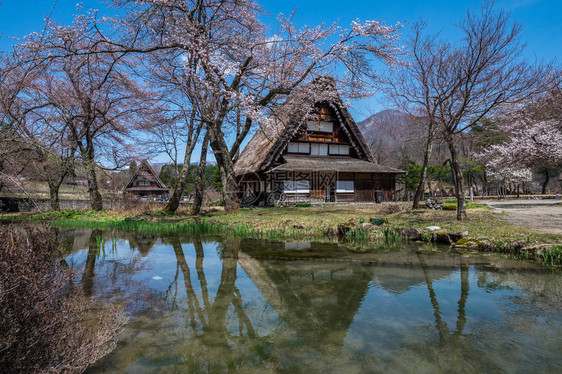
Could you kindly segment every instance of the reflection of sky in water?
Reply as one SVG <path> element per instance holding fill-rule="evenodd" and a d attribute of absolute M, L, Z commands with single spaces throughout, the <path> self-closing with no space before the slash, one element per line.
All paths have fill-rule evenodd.
<path fill-rule="evenodd" d="M 329 260 L 279 260 L 266 256 L 286 248 L 283 243 L 228 239 L 221 242 L 203 242 L 186 238 L 157 238 L 123 233 L 114 241 L 110 235 L 83 231 L 74 238 L 74 252 L 67 257 L 67 263 L 79 271 L 75 280 L 96 299 L 126 302 L 130 320 L 115 351 L 92 367 L 88 371 L 157 372 L 163 370 L 186 372 L 212 371 L 273 372 L 279 369 L 301 372 L 349 372 L 460 371 L 555 372 L 562 367 L 562 275 L 544 270 L 518 270 L 519 263 L 503 259 L 420 254 L 413 251 L 355 255 L 347 251 L 336 258 L 339 246 L 299 245 L 297 250 L 304 255 L 326 252 Z M 105 238 L 105 256 L 94 236 Z M 491 260 L 493 267 L 481 266 Z"/>

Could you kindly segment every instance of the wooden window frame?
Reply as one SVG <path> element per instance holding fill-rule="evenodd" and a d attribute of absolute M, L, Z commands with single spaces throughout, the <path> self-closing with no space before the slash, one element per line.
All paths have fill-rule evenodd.
<path fill-rule="evenodd" d="M 355 193 L 355 181 L 353 180 L 337 180 L 336 183 L 336 193 L 345 194 L 351 194 Z M 338 188 L 338 184 L 341 182 L 351 183 L 352 185 L 352 190 L 341 190 Z"/>
<path fill-rule="evenodd" d="M 329 155 L 332 156 L 349 156 L 351 153 L 351 149 L 350 145 L 346 144 L 341 144 L 335 143 L 337 144 L 330 144 L 328 150 Z M 348 151 L 347 154 L 335 153 L 331 152 L 331 148 L 334 147 L 340 147 L 343 146 L 347 147 Z"/>
<path fill-rule="evenodd" d="M 289 142 L 289 144 L 298 144 L 296 145 L 307 144 L 308 146 L 308 152 L 293 152 L 289 151 L 289 145 L 287 145 L 287 152 L 288 154 L 303 155 L 310 155 L 311 153 L 311 143 L 309 142 Z"/>

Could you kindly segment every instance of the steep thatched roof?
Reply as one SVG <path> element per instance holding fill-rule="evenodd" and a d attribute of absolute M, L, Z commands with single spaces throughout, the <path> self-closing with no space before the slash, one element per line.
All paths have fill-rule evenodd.
<path fill-rule="evenodd" d="M 165 192 L 169 191 L 169 190 L 160 179 L 155 171 L 145 158 L 143 159 L 136 172 L 132 176 L 126 185 L 125 190 L 128 191 L 147 191 L 149 188 L 138 188 L 133 186 L 133 183 L 137 177 L 137 176 L 141 176 L 144 180 L 148 181 L 155 182 L 158 187 L 156 188 L 153 187 L 149 190 L 156 190 L 161 192 Z"/>
<path fill-rule="evenodd" d="M 357 125 L 348 111 L 337 91 L 333 79 L 329 77 L 318 77 L 292 95 L 276 112 L 270 123 L 265 126 L 260 126 L 253 137 L 244 149 L 235 163 L 234 170 L 237 175 L 266 171 L 277 160 L 289 142 L 302 127 L 306 125 L 307 119 L 316 103 L 327 104 L 333 109 L 349 139 L 351 146 L 362 160 L 375 163 L 375 159 L 371 153 Z"/>

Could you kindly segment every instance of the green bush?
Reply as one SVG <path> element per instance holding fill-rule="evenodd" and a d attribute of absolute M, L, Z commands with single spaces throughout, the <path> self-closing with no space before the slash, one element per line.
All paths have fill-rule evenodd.
<path fill-rule="evenodd" d="M 376 217 L 378 218 L 372 218 L 370 219 L 370 223 L 377 226 L 381 226 L 382 225 L 386 222 L 384 218 Z"/>

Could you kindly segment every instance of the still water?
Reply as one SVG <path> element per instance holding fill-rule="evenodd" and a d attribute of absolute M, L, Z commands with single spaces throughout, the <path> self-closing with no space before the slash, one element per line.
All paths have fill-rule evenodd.
<path fill-rule="evenodd" d="M 359 253 L 339 244 L 287 243 L 254 240 L 145 235 L 82 230 L 66 233 L 66 242 L 72 253 L 65 259 L 68 264 L 79 271 L 76 282 L 88 296 L 100 303 L 124 303 L 129 319 L 115 350 L 88 369 L 89 373 L 121 372 L 128 373 L 224 373 L 228 372 L 251 373 L 286 372 L 319 373 L 424 373 L 455 372 L 558 373 L 562 371 L 562 274 L 526 263 L 493 256 L 461 255 L 445 249 L 406 247 L 400 250 Z"/>

